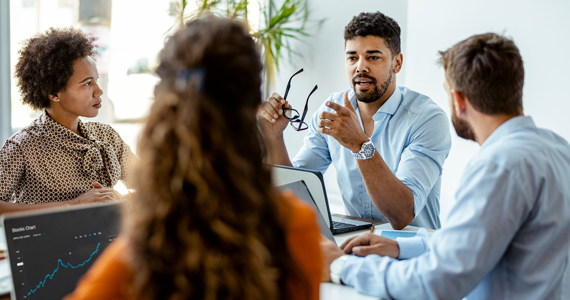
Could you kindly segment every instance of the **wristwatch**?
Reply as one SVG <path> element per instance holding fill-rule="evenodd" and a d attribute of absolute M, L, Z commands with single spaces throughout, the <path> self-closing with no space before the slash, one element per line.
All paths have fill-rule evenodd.
<path fill-rule="evenodd" d="M 343 284 L 340 277 L 341 275 L 341 271 L 345 261 L 348 259 L 349 255 L 345 254 L 336 259 L 331 263 L 330 268 L 330 277 L 332 282 L 338 284 Z"/>
<path fill-rule="evenodd" d="M 351 152 L 354 157 L 359 160 L 366 160 L 372 158 L 376 150 L 373 143 L 369 140 L 361 144 L 361 148 L 359 152 Z"/>

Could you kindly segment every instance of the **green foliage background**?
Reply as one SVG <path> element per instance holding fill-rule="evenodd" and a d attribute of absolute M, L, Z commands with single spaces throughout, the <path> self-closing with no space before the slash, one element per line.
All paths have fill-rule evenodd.
<path fill-rule="evenodd" d="M 222 17 L 226 17 L 241 21 L 249 28 L 252 36 L 257 42 L 260 48 L 264 65 L 264 93 L 268 93 L 273 85 L 276 72 L 285 57 L 291 62 L 294 55 L 302 56 L 291 48 L 292 40 L 301 40 L 301 38 L 310 36 L 307 29 L 310 13 L 307 6 L 308 0 L 285 0 L 281 6 L 276 6 L 273 0 L 252 0 L 258 2 L 263 21 L 259 25 L 258 29 L 253 30 L 248 19 L 248 7 L 251 0 L 195 0 L 197 9 L 191 12 L 187 11 L 189 0 L 181 0 L 177 3 L 176 14 L 176 23 L 169 30 L 182 27 L 187 21 L 211 14 Z M 313 23 L 320 24 L 325 20 L 321 20 Z"/>

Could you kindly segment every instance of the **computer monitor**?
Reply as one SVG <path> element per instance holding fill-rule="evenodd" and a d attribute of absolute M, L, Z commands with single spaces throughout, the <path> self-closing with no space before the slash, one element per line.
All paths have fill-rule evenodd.
<path fill-rule="evenodd" d="M 78 206 L 71 208 L 60 208 L 3 215 L 1 219 L 6 236 L 6 242 L 8 249 L 8 255 L 14 287 L 11 299 L 25 300 L 38 299 L 60 299 L 74 290 L 78 280 L 88 269 L 102 252 L 115 238 L 119 234 L 120 226 L 120 209 L 119 204 L 95 204 Z"/>

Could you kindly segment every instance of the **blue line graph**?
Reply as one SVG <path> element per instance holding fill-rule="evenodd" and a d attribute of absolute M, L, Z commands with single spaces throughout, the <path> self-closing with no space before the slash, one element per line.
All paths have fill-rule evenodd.
<path fill-rule="evenodd" d="M 35 289 L 33 289 L 28 292 L 28 296 L 35 293 L 40 287 L 43 287 L 46 282 L 48 278 L 53 280 L 53 277 L 60 267 L 61 266 L 65 268 L 69 268 L 73 269 L 81 267 L 90 261 L 92 258 L 98 251 L 100 244 L 99 242 L 96 249 L 87 260 L 80 264 L 75 266 L 71 265 L 70 263 L 64 264 L 61 259 L 58 259 L 58 265 L 51 275 L 49 274 L 45 276 L 45 279 L 38 284 Z"/>

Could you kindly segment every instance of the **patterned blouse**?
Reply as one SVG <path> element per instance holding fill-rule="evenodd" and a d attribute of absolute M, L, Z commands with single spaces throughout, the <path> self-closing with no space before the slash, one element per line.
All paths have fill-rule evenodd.
<path fill-rule="evenodd" d="M 96 181 L 106 187 L 112 187 L 120 180 L 126 183 L 128 179 L 128 169 L 129 161 L 135 155 L 111 126 L 96 122 L 83 122 L 79 119 L 79 130 L 84 137 L 80 136 L 54 120 L 45 111 L 40 117 L 8 139 L 0 151 L 0 200 L 18 203 L 35 204 L 71 200 L 93 188 L 92 182 Z"/>

